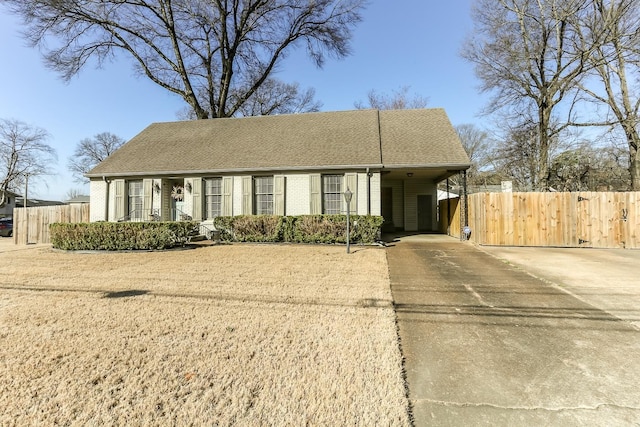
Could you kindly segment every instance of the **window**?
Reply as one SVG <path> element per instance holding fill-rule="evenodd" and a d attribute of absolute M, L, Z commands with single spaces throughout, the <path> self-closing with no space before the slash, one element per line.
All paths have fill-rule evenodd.
<path fill-rule="evenodd" d="M 205 181 L 205 199 L 206 219 L 212 219 L 222 214 L 222 178 L 207 178 Z"/>
<path fill-rule="evenodd" d="M 342 187 L 343 175 L 322 175 L 323 189 L 323 214 L 340 214 L 342 210 Z"/>
<path fill-rule="evenodd" d="M 254 180 L 255 206 L 255 213 L 258 215 L 272 215 L 274 212 L 274 187 L 273 176 L 267 177 L 255 177 Z"/>
<path fill-rule="evenodd" d="M 128 210 L 129 220 L 132 221 L 139 220 L 137 221 L 143 220 L 143 180 L 136 180 L 134 181 L 128 181 Z"/>

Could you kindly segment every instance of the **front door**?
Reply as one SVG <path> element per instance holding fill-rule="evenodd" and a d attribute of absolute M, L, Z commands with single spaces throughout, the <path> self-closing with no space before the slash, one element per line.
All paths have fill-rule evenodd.
<path fill-rule="evenodd" d="M 418 231 L 432 231 L 432 195 L 417 195 L 418 201 L 418 210 L 417 214 L 418 218 Z"/>

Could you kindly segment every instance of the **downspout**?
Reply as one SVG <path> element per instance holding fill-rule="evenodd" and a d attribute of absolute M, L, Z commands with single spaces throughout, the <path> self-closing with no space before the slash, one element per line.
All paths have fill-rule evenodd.
<path fill-rule="evenodd" d="M 109 207 L 110 187 L 110 181 L 105 177 L 107 176 L 103 176 L 103 180 L 106 184 L 105 207 L 104 205 L 105 210 L 104 217 L 104 221 L 109 221 Z"/>

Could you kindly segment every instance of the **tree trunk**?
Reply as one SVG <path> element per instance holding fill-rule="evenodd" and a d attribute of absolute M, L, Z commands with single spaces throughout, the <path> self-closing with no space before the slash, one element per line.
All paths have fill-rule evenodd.
<path fill-rule="evenodd" d="M 549 191 L 549 158 L 550 138 L 549 134 L 551 123 L 551 109 L 547 107 L 548 103 L 544 99 L 539 105 L 538 142 L 539 142 L 538 147 L 539 152 L 537 169 L 538 173 L 535 184 L 534 191 Z"/>
<path fill-rule="evenodd" d="M 631 191 L 640 191 L 640 156 L 638 156 L 638 150 L 630 144 L 630 165 L 629 169 L 631 180 Z M 636 132 L 636 139 L 638 136 Z"/>

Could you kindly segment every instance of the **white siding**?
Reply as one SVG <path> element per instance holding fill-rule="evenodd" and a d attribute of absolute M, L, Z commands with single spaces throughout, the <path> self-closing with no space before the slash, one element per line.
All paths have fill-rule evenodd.
<path fill-rule="evenodd" d="M 105 214 L 107 190 L 107 183 L 102 180 L 90 180 L 90 221 L 92 222 L 108 220 L 108 218 Z"/>
<path fill-rule="evenodd" d="M 436 208 L 437 196 L 436 185 L 431 181 L 412 179 L 404 180 L 404 210 L 405 214 L 404 223 L 404 227 L 405 231 L 418 231 L 417 202 L 417 195 L 432 195 L 433 200 L 432 209 L 432 219 L 431 230 L 437 230 L 437 217 Z"/>
<path fill-rule="evenodd" d="M 395 228 L 403 229 L 405 225 L 405 218 L 404 214 L 405 210 L 404 201 L 404 181 L 400 180 L 385 180 L 379 184 L 382 187 L 386 187 L 391 188 L 392 194 L 392 220 Z M 380 198 L 381 191 L 377 193 Z"/>

